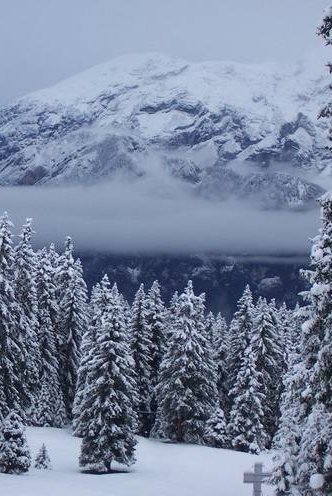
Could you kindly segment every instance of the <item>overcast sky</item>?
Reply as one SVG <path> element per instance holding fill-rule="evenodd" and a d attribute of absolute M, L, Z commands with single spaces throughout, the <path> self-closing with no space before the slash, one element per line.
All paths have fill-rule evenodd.
<path fill-rule="evenodd" d="M 321 43 L 315 34 L 315 29 L 322 16 L 322 12 L 329 0 L 0 0 L 0 103 L 4 103 L 33 90 L 47 86 L 89 67 L 122 54 L 134 52 L 159 51 L 194 61 L 213 59 L 224 59 L 248 62 L 277 60 L 294 61 L 309 51 L 319 49 Z"/>

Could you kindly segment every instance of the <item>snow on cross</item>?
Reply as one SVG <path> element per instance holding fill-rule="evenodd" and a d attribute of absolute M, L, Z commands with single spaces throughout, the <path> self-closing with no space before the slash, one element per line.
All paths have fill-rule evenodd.
<path fill-rule="evenodd" d="M 267 472 L 263 472 L 263 464 L 261 463 L 256 463 L 254 466 L 254 472 L 246 472 L 244 473 L 243 482 L 246 483 L 252 483 L 253 485 L 253 496 L 262 496 L 262 491 L 261 487 L 265 480 L 266 479 L 271 476 L 271 474 Z"/>

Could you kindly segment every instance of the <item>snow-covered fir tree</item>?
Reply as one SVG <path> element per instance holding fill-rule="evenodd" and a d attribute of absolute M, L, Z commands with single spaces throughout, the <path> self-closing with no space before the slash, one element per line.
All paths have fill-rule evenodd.
<path fill-rule="evenodd" d="M 226 416 L 227 418 L 230 407 L 229 403 L 228 376 L 228 363 L 229 347 L 230 347 L 227 323 L 220 313 L 218 313 L 215 319 L 213 330 L 214 341 L 212 346 L 214 358 L 217 370 L 217 387 L 219 398 L 219 403 L 220 407 Z"/>
<path fill-rule="evenodd" d="M 8 415 L 10 411 L 14 410 L 24 417 L 26 407 L 29 403 L 29 397 L 28 388 L 24 382 L 25 373 L 26 351 L 25 347 L 26 343 L 21 341 L 22 335 L 22 324 L 24 324 L 24 315 L 20 305 L 16 302 L 12 269 L 14 260 L 11 229 L 12 225 L 6 213 L 0 218 L 0 419 Z"/>
<path fill-rule="evenodd" d="M 176 320 L 175 314 L 179 297 L 178 291 L 175 291 L 170 300 L 168 307 L 166 308 L 165 323 L 165 338 L 164 345 L 163 354 L 164 356 L 167 346 L 168 340 L 172 333 L 173 327 L 174 329 L 175 318 Z"/>
<path fill-rule="evenodd" d="M 72 418 L 72 408 L 74 399 L 77 380 L 77 373 L 80 357 L 80 349 L 82 337 L 86 332 L 88 324 L 87 293 L 87 288 L 83 278 L 83 272 L 81 264 L 78 259 L 71 269 L 71 273 L 66 291 L 64 291 L 60 305 L 61 325 L 61 333 L 62 337 L 66 336 L 62 351 L 62 386 L 68 418 Z"/>
<path fill-rule="evenodd" d="M 0 431 L 0 472 L 10 474 L 19 474 L 27 472 L 30 469 L 31 459 L 29 448 L 25 436 L 25 430 L 19 415 L 14 412 L 10 412 L 3 421 Z"/>
<path fill-rule="evenodd" d="M 58 340 L 60 373 L 61 385 L 67 413 L 70 419 L 72 412 L 72 407 L 76 386 L 80 347 L 82 336 L 86 329 L 87 323 L 87 292 L 85 283 L 82 274 L 82 268 L 80 262 L 75 262 L 73 256 L 73 243 L 70 237 L 66 237 L 65 250 L 62 256 L 59 260 L 56 279 L 58 287 L 59 308 L 57 328 Z"/>
<path fill-rule="evenodd" d="M 332 430 L 332 370 L 331 366 L 332 360 L 332 199 L 331 194 L 325 194 L 320 200 L 322 226 L 317 237 L 313 241 L 311 256 L 311 270 L 303 271 L 304 276 L 311 286 L 310 290 L 302 294 L 308 305 L 302 310 L 307 319 L 302 326 L 302 341 L 301 352 L 302 372 L 304 389 L 301 393 L 304 411 L 304 422 L 301 429 L 297 477 L 300 490 L 305 496 L 313 494 L 309 486 L 310 478 L 315 473 L 323 475 L 327 486 L 332 480 L 332 452 L 331 448 Z"/>
<path fill-rule="evenodd" d="M 204 435 L 206 422 L 218 405 L 218 394 L 216 386 L 216 369 L 212 354 L 211 345 L 205 334 L 204 301 L 203 295 L 196 297 L 190 280 L 184 292 L 178 299 L 175 310 L 174 327 L 168 338 L 168 344 L 165 355 L 161 364 L 157 394 L 158 403 L 157 420 L 161 432 L 167 437 L 178 442 L 202 443 Z"/>
<path fill-rule="evenodd" d="M 223 410 L 221 408 L 217 408 L 206 422 L 206 426 L 204 436 L 204 440 L 205 444 L 211 447 L 220 448 L 229 448 L 229 441 L 227 429 L 227 424 Z"/>
<path fill-rule="evenodd" d="M 156 410 L 156 401 L 154 395 L 154 390 L 158 380 L 159 370 L 165 344 L 165 336 L 166 314 L 165 306 L 161 296 L 160 286 L 158 281 L 154 281 L 147 295 L 146 302 L 146 318 L 152 346 L 150 353 L 151 355 L 151 395 L 150 408 L 154 413 Z"/>
<path fill-rule="evenodd" d="M 100 283 L 98 282 L 92 287 L 91 292 L 89 303 L 90 317 L 95 314 L 96 306 L 97 303 L 100 297 L 101 287 Z"/>
<path fill-rule="evenodd" d="M 23 372 L 21 379 L 25 385 L 27 392 L 27 404 L 24 405 L 27 412 L 33 410 L 37 392 L 39 373 L 40 354 L 37 331 L 38 321 L 38 307 L 36 277 L 37 267 L 36 256 L 31 245 L 31 237 L 33 232 L 31 219 L 28 219 L 23 227 L 19 242 L 14 249 L 13 271 L 14 277 L 14 287 L 15 299 L 23 314 L 18 328 L 19 334 L 19 340 L 24 347 L 22 355 L 23 361 L 21 365 Z"/>
<path fill-rule="evenodd" d="M 288 357 L 288 353 L 292 345 L 293 336 L 292 333 L 292 327 L 291 323 L 292 319 L 292 313 L 294 312 L 289 311 L 284 301 L 277 310 L 276 308 L 276 316 L 278 323 L 279 333 L 281 346 L 283 351 L 283 362 L 286 368 L 289 361 Z"/>
<path fill-rule="evenodd" d="M 228 378 L 230 394 L 230 401 L 232 402 L 234 398 L 231 391 L 235 385 L 245 352 L 249 345 L 253 328 L 254 310 L 252 294 L 249 286 L 247 285 L 242 295 L 237 304 L 237 309 L 230 324 L 229 333 L 230 344 L 228 362 Z"/>
<path fill-rule="evenodd" d="M 52 468 L 51 461 L 46 447 L 44 443 L 43 443 L 35 458 L 34 464 L 34 468 L 41 470 L 51 470 Z"/>
<path fill-rule="evenodd" d="M 50 263 L 48 254 L 46 249 L 42 249 L 38 255 L 37 290 L 39 311 L 38 312 L 38 335 L 40 351 L 39 378 L 39 386 L 38 397 L 35 408 L 35 421 L 37 425 L 57 427 L 61 427 L 65 424 L 67 419 L 60 380 L 60 373 L 54 325 L 52 315 L 57 315 L 56 290 L 54 280 L 54 273 Z"/>
<path fill-rule="evenodd" d="M 96 341 L 93 358 L 89 363 L 89 368 L 86 379 L 86 391 L 81 407 L 81 421 L 83 425 L 87 422 L 87 428 L 83 440 L 80 458 L 80 465 L 82 469 L 89 470 L 99 473 L 110 472 L 112 461 L 128 465 L 134 462 L 135 439 L 134 434 L 136 419 L 134 407 L 136 386 L 134 376 L 134 364 L 131 356 L 126 334 L 124 323 L 123 309 L 119 295 L 113 292 L 111 300 L 105 310 L 96 333 Z"/>
<path fill-rule="evenodd" d="M 289 323 L 287 321 L 283 322 L 282 312 L 283 312 L 282 308 L 278 308 L 275 299 L 271 299 L 268 303 L 269 313 L 270 311 L 270 317 L 274 327 L 279 337 L 279 347 L 281 351 L 280 362 L 279 369 L 280 367 L 280 381 L 282 378 L 283 371 L 285 371 L 287 367 L 287 350 L 286 353 L 284 349 L 286 346 L 288 351 L 290 343 L 291 336 L 288 336 L 288 327 Z M 285 324 L 286 330 L 284 327 Z"/>
<path fill-rule="evenodd" d="M 135 296 L 132 307 L 132 315 L 129 332 L 130 336 L 133 359 L 134 359 L 137 387 L 138 402 L 137 406 L 138 420 L 138 434 L 148 437 L 152 426 L 151 423 L 152 413 L 151 409 L 152 389 L 152 359 L 153 361 L 152 351 L 154 347 L 152 340 L 150 323 L 148 321 L 147 300 L 143 285 L 142 283 Z"/>
<path fill-rule="evenodd" d="M 96 337 L 97 331 L 100 327 L 103 316 L 108 309 L 112 299 L 112 295 L 108 276 L 105 274 L 100 282 L 93 289 L 91 296 L 89 308 L 90 317 L 88 325 L 82 339 L 77 381 L 73 407 L 73 435 L 83 437 L 87 431 L 87 423 L 82 419 L 81 414 L 82 405 L 85 399 L 87 374 L 90 367 L 90 361 L 94 359 L 94 347 L 96 343 Z"/>
<path fill-rule="evenodd" d="M 323 402 L 317 402 L 312 407 L 309 414 L 304 420 L 301 434 L 297 464 L 296 480 L 301 495 L 306 496 L 313 496 L 318 493 L 311 487 L 311 478 L 318 475 L 323 478 L 324 482 L 323 490 L 317 494 L 320 496 L 330 495 L 332 490 L 331 464 L 332 442 L 332 413 Z"/>
<path fill-rule="evenodd" d="M 285 496 L 291 493 L 295 487 L 297 474 L 297 461 L 299 450 L 299 444 L 302 422 L 303 424 L 303 406 L 301 402 L 301 393 L 304 387 L 302 369 L 299 341 L 294 340 L 288 351 L 288 364 L 286 372 L 283 379 L 283 392 L 281 397 L 280 414 L 280 420 L 277 432 L 273 440 L 273 446 L 275 450 L 273 461 L 273 469 L 270 481 L 272 485 L 276 487 L 276 492 L 277 496 Z"/>
<path fill-rule="evenodd" d="M 255 368 L 261 374 L 266 394 L 262 407 L 264 411 L 264 424 L 266 432 L 269 436 L 270 442 L 276 432 L 279 415 L 279 403 L 281 391 L 281 381 L 283 370 L 283 351 L 280 342 L 281 342 L 278 323 L 274 315 L 274 310 L 267 303 L 265 299 L 261 299 L 256 308 L 256 312 L 251 340 L 251 348 L 254 355 Z"/>
<path fill-rule="evenodd" d="M 231 444 L 234 449 L 251 453 L 258 453 L 266 447 L 269 441 L 269 437 L 264 426 L 264 410 L 263 406 L 266 399 L 266 391 L 262 373 L 257 370 L 255 360 L 255 356 L 251 347 L 252 346 L 248 346 L 243 355 L 236 381 L 233 388 L 230 393 L 234 399 L 229 417 L 228 430 L 228 434 Z"/>
<path fill-rule="evenodd" d="M 214 332 L 215 322 L 215 318 L 214 314 L 211 311 L 207 314 L 206 319 L 206 334 L 208 338 L 209 338 L 212 345 L 214 345 Z"/>

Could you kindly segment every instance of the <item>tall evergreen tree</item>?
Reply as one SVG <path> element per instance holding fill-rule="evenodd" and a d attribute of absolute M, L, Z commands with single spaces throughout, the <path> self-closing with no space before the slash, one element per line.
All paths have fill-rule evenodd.
<path fill-rule="evenodd" d="M 163 357 L 165 353 L 167 348 L 167 344 L 173 330 L 176 318 L 175 315 L 179 297 L 178 291 L 176 291 L 172 296 L 169 303 L 168 307 L 166 308 L 165 323 L 165 333 L 164 348 L 162 353 Z"/>
<path fill-rule="evenodd" d="M 228 435 L 231 441 L 232 446 L 237 450 L 253 453 L 258 453 L 266 447 L 268 443 L 268 437 L 264 425 L 264 412 L 263 405 L 266 400 L 266 391 L 264 384 L 262 373 L 256 369 L 255 358 L 252 348 L 248 346 L 242 358 L 240 367 L 234 387 L 230 392 L 234 400 L 230 414 L 228 426 Z"/>
<path fill-rule="evenodd" d="M 146 315 L 147 323 L 149 327 L 150 331 L 152 346 L 151 352 L 152 356 L 152 360 L 151 364 L 152 368 L 152 386 L 156 385 L 159 369 L 162 357 L 162 351 L 164 346 L 165 336 L 165 314 L 166 312 L 164 303 L 161 297 L 161 290 L 158 281 L 154 281 L 147 295 L 146 302 L 147 311 Z"/>
<path fill-rule="evenodd" d="M 207 314 L 206 319 L 206 333 L 212 345 L 214 345 L 214 332 L 215 323 L 215 318 L 214 314 L 211 311 Z"/>
<path fill-rule="evenodd" d="M 71 412 L 79 355 L 80 342 L 82 337 L 78 332 L 82 323 L 76 323 L 75 319 L 79 318 L 77 311 L 75 299 L 77 295 L 77 273 L 73 253 L 73 244 L 72 239 L 68 236 L 65 242 L 65 250 L 61 257 L 57 260 L 56 277 L 56 281 L 57 289 L 56 294 L 58 302 L 58 319 L 56 323 L 57 343 L 59 354 L 60 379 L 66 408 L 68 417 L 71 417 Z"/>
<path fill-rule="evenodd" d="M 11 474 L 20 474 L 28 471 L 31 463 L 31 458 L 30 453 L 25 436 L 25 431 L 21 419 L 17 413 L 10 412 L 6 417 L 1 427 L 0 438 L 0 472 Z"/>
<path fill-rule="evenodd" d="M 9 220 L 6 212 L 0 219 L 0 419 L 8 415 L 11 410 L 18 412 L 22 417 L 24 416 L 25 408 L 29 401 L 28 391 L 22 379 L 25 373 L 24 368 L 26 357 L 24 343 L 20 342 L 22 325 L 24 318 L 23 312 L 17 302 L 14 290 L 13 271 L 13 263 L 14 259 L 13 255 L 11 230 L 12 224 Z"/>
<path fill-rule="evenodd" d="M 36 277 L 37 268 L 36 257 L 31 245 L 32 227 L 32 219 L 27 219 L 26 223 L 23 227 L 19 242 L 14 249 L 14 259 L 13 263 L 14 273 L 14 291 L 16 301 L 22 311 L 22 316 L 18 330 L 19 334 L 19 340 L 23 348 L 22 355 L 23 360 L 21 366 L 22 370 L 21 381 L 24 383 L 27 390 L 27 401 L 24 406 L 27 411 L 33 409 L 38 387 L 38 378 L 40 358 L 40 354 L 37 331 L 38 319 L 38 307 Z"/>
<path fill-rule="evenodd" d="M 286 368 L 289 361 L 288 356 L 289 351 L 292 346 L 292 342 L 293 338 L 292 333 L 292 322 L 291 324 L 292 316 L 292 312 L 288 310 L 285 302 L 283 302 L 281 306 L 276 310 L 276 315 L 278 323 L 280 340 L 281 346 L 283 350 L 283 362 Z"/>
<path fill-rule="evenodd" d="M 87 296 L 87 289 L 83 277 L 82 265 L 78 259 L 73 266 L 67 289 L 63 294 L 61 302 L 60 314 L 62 319 L 61 324 L 61 335 L 66 336 L 66 340 L 63 344 L 62 365 L 63 368 L 61 372 L 62 386 L 67 413 L 70 419 L 72 415 L 72 409 L 75 393 L 77 378 L 77 370 L 79 365 L 81 340 L 87 329 L 88 323 Z"/>
<path fill-rule="evenodd" d="M 276 431 L 279 414 L 279 403 L 281 391 L 281 382 L 283 370 L 283 351 L 280 345 L 280 339 L 278 323 L 274 315 L 274 310 L 267 303 L 265 299 L 261 299 L 257 307 L 251 342 L 251 346 L 254 356 L 256 370 L 261 373 L 266 393 L 266 397 L 263 405 L 264 415 L 264 425 L 271 441 Z"/>
<path fill-rule="evenodd" d="M 289 350 L 287 371 L 284 375 L 283 382 L 283 392 L 281 398 L 281 402 L 280 411 L 281 415 L 278 429 L 273 441 L 273 446 L 275 450 L 273 461 L 273 469 L 270 483 L 276 487 L 276 492 L 277 496 L 285 496 L 291 493 L 296 484 L 297 478 L 297 463 L 299 451 L 299 443 L 302 423 L 303 425 L 304 413 L 303 406 L 301 402 L 301 393 L 303 389 L 303 380 L 302 367 L 299 342 L 294 340 Z"/>
<path fill-rule="evenodd" d="M 151 359 L 151 394 L 150 407 L 152 412 L 155 413 L 157 407 L 155 395 L 155 388 L 158 381 L 159 371 L 165 345 L 166 310 L 164 303 L 161 297 L 160 285 L 159 285 L 158 281 L 154 281 L 147 295 L 147 302 L 146 300 L 147 311 L 146 318 L 148 327 L 150 334 L 151 345 L 152 345 L 150 353 Z"/>
<path fill-rule="evenodd" d="M 38 334 L 40 349 L 39 381 L 40 387 L 38 394 L 38 399 L 35 410 L 36 421 L 37 425 L 41 425 L 57 427 L 62 427 L 66 421 L 66 417 L 65 408 L 60 380 L 60 374 L 55 332 L 52 315 L 57 314 L 56 290 L 53 278 L 54 273 L 48 257 L 47 249 L 43 249 L 39 254 L 38 259 L 37 286 L 38 304 L 39 308 L 38 315 Z"/>
<path fill-rule="evenodd" d="M 60 256 L 56 250 L 55 245 L 54 243 L 51 243 L 49 247 L 48 253 L 49 255 L 49 260 L 52 267 L 57 271 L 59 264 Z"/>
<path fill-rule="evenodd" d="M 230 325 L 229 333 L 230 339 L 230 346 L 228 363 L 229 379 L 229 390 L 232 391 L 235 385 L 245 352 L 249 345 L 253 329 L 254 309 L 252 295 L 249 285 L 247 285 L 242 296 L 239 300 L 237 306 L 237 310 L 234 315 Z M 230 401 L 233 402 L 234 398 L 231 391 L 230 394 Z"/>
<path fill-rule="evenodd" d="M 152 387 L 152 359 L 151 352 L 154 347 L 151 336 L 151 328 L 148 321 L 147 302 L 143 284 L 142 283 L 136 294 L 132 307 L 132 318 L 130 326 L 130 333 L 132 352 L 135 365 L 138 399 L 137 409 L 138 415 L 138 433 L 144 436 L 148 436 L 151 428 L 151 420 L 152 414 L 151 409 Z"/>
<path fill-rule="evenodd" d="M 100 322 L 100 326 L 97 330 L 96 342 L 93 358 L 90 362 L 86 380 L 86 392 L 82 406 L 81 415 L 81 422 L 88 425 L 83 441 L 80 458 L 80 466 L 85 470 L 91 470 L 99 473 L 110 472 L 112 461 L 128 465 L 134 462 L 134 451 L 136 442 L 134 437 L 135 419 L 134 406 L 135 382 L 133 372 L 134 368 L 125 332 L 123 310 L 119 296 L 113 293 L 112 298 Z"/>
<path fill-rule="evenodd" d="M 107 275 L 105 274 L 100 283 L 95 286 L 91 295 L 90 306 L 90 317 L 89 324 L 83 336 L 81 346 L 80 360 L 77 379 L 76 390 L 73 407 L 73 435 L 83 437 L 87 431 L 87 422 L 83 422 L 81 415 L 82 406 L 85 400 L 87 375 L 90 368 L 90 362 L 94 359 L 96 342 L 97 331 L 100 327 L 103 316 L 108 310 L 112 300 L 112 295 L 110 287 L 110 283 Z"/>
<path fill-rule="evenodd" d="M 166 353 L 162 362 L 157 390 L 158 408 L 157 419 L 165 436 L 178 442 L 184 442 L 203 443 L 205 424 L 218 405 L 218 395 L 216 385 L 216 370 L 212 355 L 211 345 L 206 336 L 204 312 L 204 298 L 195 296 L 190 280 L 184 292 L 179 298 L 175 309 L 174 327 L 169 338 Z"/>
<path fill-rule="evenodd" d="M 311 257 L 311 270 L 302 272 L 311 285 L 310 290 L 303 294 L 308 306 L 302 310 L 307 319 L 302 326 L 302 340 L 301 351 L 302 373 L 304 380 L 304 389 L 301 393 L 304 411 L 304 422 L 301 430 L 300 449 L 297 477 L 301 492 L 306 495 L 313 494 L 309 486 L 310 477 L 315 473 L 323 474 L 327 485 L 332 481 L 332 453 L 331 449 L 332 403 L 332 261 L 332 198 L 330 194 L 326 194 L 320 199 L 322 224 L 319 234 L 313 241 Z M 313 424 L 314 419 L 321 431 L 318 435 Z"/>
<path fill-rule="evenodd" d="M 225 319 L 219 313 L 217 314 L 213 328 L 213 334 L 214 338 L 213 349 L 214 358 L 217 369 L 217 386 L 219 397 L 219 401 L 220 407 L 226 416 L 227 418 L 230 408 L 229 401 L 228 378 L 228 358 L 230 345 L 227 325 Z"/>

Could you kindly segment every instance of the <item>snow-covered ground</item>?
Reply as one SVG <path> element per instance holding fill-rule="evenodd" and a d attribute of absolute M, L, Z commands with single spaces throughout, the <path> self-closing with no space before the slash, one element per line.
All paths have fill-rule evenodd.
<path fill-rule="evenodd" d="M 52 462 L 53 470 L 48 472 L 40 471 L 32 468 L 28 474 L 19 476 L 0 474 L 0 494 L 6 496 L 173 496 L 250 496 L 252 492 L 252 484 L 243 484 L 243 472 L 253 469 L 253 464 L 260 461 L 264 463 L 264 468 L 268 469 L 271 462 L 271 455 L 254 456 L 242 453 L 190 445 L 182 445 L 168 444 L 140 438 L 137 451 L 137 463 L 126 473 L 119 473 L 107 475 L 91 475 L 80 473 L 78 463 L 80 440 L 72 437 L 69 431 L 49 428 L 30 428 L 26 431 L 33 458 L 44 441 Z M 273 492 L 272 488 L 265 485 L 263 489 L 263 496 L 271 496 Z"/>

